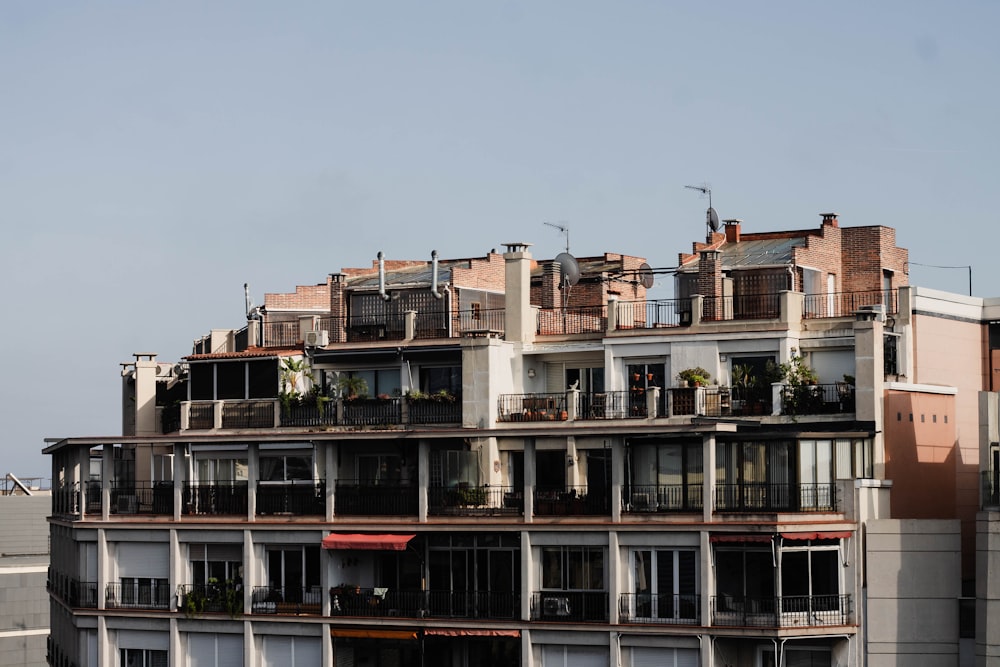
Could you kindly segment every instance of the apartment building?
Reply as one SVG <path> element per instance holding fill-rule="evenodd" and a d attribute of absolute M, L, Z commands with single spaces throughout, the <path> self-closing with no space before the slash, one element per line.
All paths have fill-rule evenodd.
<path fill-rule="evenodd" d="M 930 349 L 937 322 L 983 327 L 952 316 L 948 300 L 907 285 L 906 256 L 888 227 L 842 227 L 832 213 L 815 230 L 746 234 L 735 219 L 679 257 L 673 300 L 648 299 L 650 268 L 643 258 L 617 254 L 536 261 L 525 242 L 465 260 L 377 261 L 249 306 L 246 328 L 211 330 L 179 364 L 141 353 L 123 367 L 123 436 L 51 439 L 53 478 L 50 665 L 542 665 L 761 665 L 954 664 L 959 654 L 962 536 L 974 525 L 979 477 L 961 458 L 979 447 L 960 438 L 967 417 L 963 385 L 939 385 Z M 968 365 L 989 357 L 982 343 Z"/>

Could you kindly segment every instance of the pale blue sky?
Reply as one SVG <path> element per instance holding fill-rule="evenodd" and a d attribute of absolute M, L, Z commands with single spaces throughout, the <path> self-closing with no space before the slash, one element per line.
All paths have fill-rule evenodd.
<path fill-rule="evenodd" d="M 562 237 L 543 220 L 569 225 L 574 255 L 619 251 L 646 256 L 653 266 L 669 266 L 704 233 L 704 201 L 683 185 L 710 183 L 722 218 L 740 217 L 747 231 L 817 227 L 821 211 L 839 211 L 842 225 L 890 224 L 914 263 L 973 266 L 974 292 L 982 296 L 1000 295 L 997 264 L 1000 44 L 1000 3 L 990 2 L 528 2 L 47 2 L 6 0 L 0 4 L 0 256 L 6 306 L 1 342 L 8 355 L 0 381 L 0 473 L 49 476 L 42 438 L 120 433 L 118 365 L 136 352 L 157 352 L 164 361 L 178 360 L 209 328 L 242 326 L 244 281 L 260 304 L 263 294 L 318 282 L 343 266 L 367 265 L 381 249 L 389 258 L 478 255 L 511 240 L 534 242 L 536 257 L 562 251 Z M 965 293 L 967 272 L 911 267 L 911 283 Z"/>

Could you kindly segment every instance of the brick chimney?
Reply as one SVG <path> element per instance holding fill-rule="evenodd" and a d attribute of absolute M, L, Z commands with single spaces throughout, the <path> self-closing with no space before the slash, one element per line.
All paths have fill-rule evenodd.
<path fill-rule="evenodd" d="M 713 249 L 700 252 L 698 282 L 698 293 L 705 297 L 704 316 L 709 319 L 717 320 L 722 318 L 723 308 L 722 298 L 723 294 L 723 286 L 721 252 Z"/>
<path fill-rule="evenodd" d="M 822 226 L 839 227 L 838 218 L 838 213 L 821 213 L 822 221 Z"/>
<path fill-rule="evenodd" d="M 739 243 L 741 235 L 741 219 L 728 219 L 724 221 L 725 228 L 726 243 Z"/>
<path fill-rule="evenodd" d="M 330 315 L 334 322 L 346 322 L 347 312 L 347 307 L 344 290 L 347 279 L 347 275 L 342 273 L 329 274 L 328 279 L 330 299 Z M 329 332 L 330 342 L 344 342 L 346 339 L 346 326 L 336 326 Z"/>

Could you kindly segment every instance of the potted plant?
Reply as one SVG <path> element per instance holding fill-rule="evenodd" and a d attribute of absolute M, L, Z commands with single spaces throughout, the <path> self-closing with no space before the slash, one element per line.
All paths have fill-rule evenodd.
<path fill-rule="evenodd" d="M 740 410 L 744 408 L 753 397 L 756 388 L 758 384 L 758 380 L 751 365 L 747 364 L 741 365 L 733 365 L 731 374 L 732 378 L 734 409 Z"/>
<path fill-rule="evenodd" d="M 341 374 L 337 381 L 337 387 L 342 397 L 346 400 L 353 400 L 366 397 L 368 389 L 367 382 L 361 376 L 352 376 L 345 374 Z"/>
<path fill-rule="evenodd" d="M 694 387 L 708 384 L 710 380 L 710 375 L 708 371 L 701 367 L 692 367 L 680 371 L 677 376 L 682 385 L 686 385 L 690 387 Z"/>

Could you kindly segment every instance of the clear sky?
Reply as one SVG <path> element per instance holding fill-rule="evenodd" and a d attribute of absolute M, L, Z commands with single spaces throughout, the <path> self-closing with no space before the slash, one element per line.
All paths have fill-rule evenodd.
<path fill-rule="evenodd" d="M 975 294 L 998 297 L 1000 114 L 1000 2 L 838 2 L 504 1 L 294 2 L 49 2 L 6 0 L 0 4 L 0 273 L 6 294 L 0 338 L 7 356 L 0 379 L 0 473 L 49 476 L 42 438 L 120 434 L 120 364 L 137 352 L 156 352 L 162 361 L 177 361 L 209 329 L 243 326 L 245 281 L 258 304 L 264 295 L 318 282 L 344 266 L 368 265 L 380 249 L 389 259 L 480 255 L 508 240 L 533 242 L 536 257 L 551 257 L 563 249 L 563 237 L 543 221 L 559 222 L 571 228 L 571 251 L 579 256 L 613 250 L 644 256 L 656 267 L 669 266 L 703 234 L 705 201 L 683 186 L 709 183 L 721 218 L 741 217 L 746 231 L 817 228 L 820 212 L 838 211 L 842 225 L 893 225 L 915 264 L 972 266 Z M 967 293 L 968 272 L 911 266 L 910 283 Z"/>

